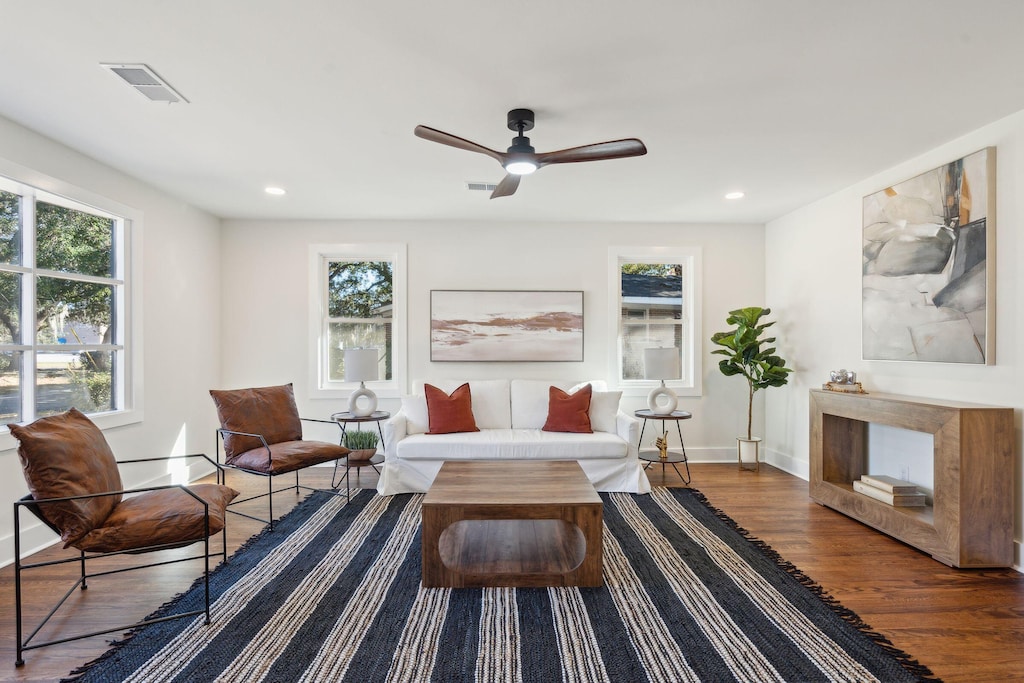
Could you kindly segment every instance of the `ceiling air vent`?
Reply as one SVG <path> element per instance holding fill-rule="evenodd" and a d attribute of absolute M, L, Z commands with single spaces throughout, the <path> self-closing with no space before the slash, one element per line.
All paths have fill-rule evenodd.
<path fill-rule="evenodd" d="M 101 63 L 102 67 L 109 70 L 151 101 L 170 103 L 183 102 L 188 104 L 188 100 L 157 75 L 150 67 L 144 64 L 123 64 Z"/>
<path fill-rule="evenodd" d="M 473 191 L 486 191 L 490 192 L 496 189 L 497 185 L 483 182 L 466 181 L 466 189 Z"/>

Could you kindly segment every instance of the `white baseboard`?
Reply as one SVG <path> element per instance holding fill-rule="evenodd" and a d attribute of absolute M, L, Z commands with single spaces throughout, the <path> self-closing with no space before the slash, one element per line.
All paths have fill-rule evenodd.
<path fill-rule="evenodd" d="M 764 460 L 767 463 L 775 467 L 804 480 L 809 482 L 809 462 L 797 459 L 789 455 L 770 449 L 765 449 Z"/>

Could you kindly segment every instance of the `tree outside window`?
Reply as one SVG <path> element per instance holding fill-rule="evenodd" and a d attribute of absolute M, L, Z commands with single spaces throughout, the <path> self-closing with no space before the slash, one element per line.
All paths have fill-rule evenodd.
<path fill-rule="evenodd" d="M 339 261 L 331 260 L 327 262 L 328 354 L 328 381 L 339 382 L 344 381 L 344 348 L 379 348 L 382 356 L 379 371 L 380 380 L 393 380 L 393 328 L 394 290 L 393 263 L 389 261 Z"/>
<path fill-rule="evenodd" d="M 64 411 L 71 407 L 93 414 L 121 409 L 118 386 L 123 375 L 123 348 L 120 331 L 124 283 L 116 269 L 124 220 L 63 203 L 57 198 L 44 200 L 32 192 L 17 193 L 0 190 L 0 418 L 12 421 L 25 421 Z"/>

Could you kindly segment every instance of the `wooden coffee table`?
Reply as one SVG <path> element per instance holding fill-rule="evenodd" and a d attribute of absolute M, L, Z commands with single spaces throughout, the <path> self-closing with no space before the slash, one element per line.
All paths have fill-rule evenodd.
<path fill-rule="evenodd" d="M 444 463 L 422 503 L 422 586 L 427 587 L 513 586 L 522 587 L 557 586 L 602 586 L 602 501 L 576 461 L 451 461 Z"/>

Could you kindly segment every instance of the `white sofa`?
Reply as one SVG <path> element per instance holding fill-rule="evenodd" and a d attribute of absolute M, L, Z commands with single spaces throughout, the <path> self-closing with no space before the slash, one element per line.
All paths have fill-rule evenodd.
<path fill-rule="evenodd" d="M 530 380 L 470 380 L 470 388 L 474 418 L 479 432 L 428 435 L 428 417 L 424 395 L 403 397 L 401 410 L 384 423 L 385 458 L 377 490 L 381 495 L 426 492 L 445 461 L 507 459 L 538 460 L 577 460 L 597 490 L 642 493 L 651 490 L 638 458 L 639 421 L 618 409 L 621 392 L 597 391 L 604 386 L 595 381 L 590 413 L 593 433 L 567 433 L 542 431 L 548 413 L 549 387 L 555 386 L 568 392 L 579 385 L 573 383 Z M 449 394 L 464 381 L 430 382 Z"/>

